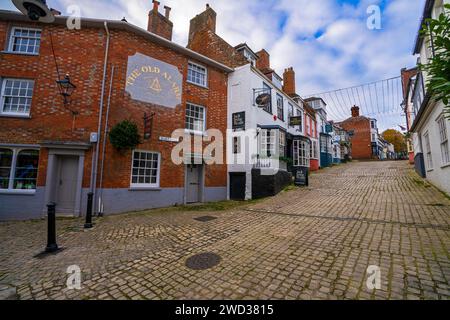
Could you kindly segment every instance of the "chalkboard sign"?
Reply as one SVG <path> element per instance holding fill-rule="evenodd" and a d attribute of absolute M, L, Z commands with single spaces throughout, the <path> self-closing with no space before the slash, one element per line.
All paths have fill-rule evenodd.
<path fill-rule="evenodd" d="M 245 112 L 239 112 L 237 113 L 233 113 L 232 116 L 232 129 L 235 130 L 245 130 Z"/>
<path fill-rule="evenodd" d="M 308 176 L 308 171 L 309 171 L 307 167 L 296 167 L 295 179 L 294 183 L 298 186 L 307 186 L 309 185 Z"/>

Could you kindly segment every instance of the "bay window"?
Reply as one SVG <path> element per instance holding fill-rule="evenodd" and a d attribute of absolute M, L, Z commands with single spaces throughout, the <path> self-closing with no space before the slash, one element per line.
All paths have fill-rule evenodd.
<path fill-rule="evenodd" d="M 298 167 L 301 166 L 305 167 L 309 167 L 310 157 L 309 153 L 310 149 L 309 142 L 301 140 L 294 140 L 293 143 L 293 163 L 294 167 Z"/>

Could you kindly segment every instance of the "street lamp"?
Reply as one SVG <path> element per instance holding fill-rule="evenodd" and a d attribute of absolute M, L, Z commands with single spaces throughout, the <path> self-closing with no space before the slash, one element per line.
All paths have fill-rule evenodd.
<path fill-rule="evenodd" d="M 66 74 L 63 80 L 57 80 L 56 82 L 58 85 L 60 93 L 63 96 L 64 100 L 64 104 L 68 104 L 69 103 L 69 99 L 72 93 L 76 87 L 75 85 L 71 83 L 70 79 L 69 74 Z"/>

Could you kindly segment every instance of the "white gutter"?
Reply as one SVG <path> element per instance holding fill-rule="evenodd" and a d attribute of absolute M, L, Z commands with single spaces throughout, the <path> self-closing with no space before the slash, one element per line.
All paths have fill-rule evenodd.
<path fill-rule="evenodd" d="M 96 192 L 97 188 L 96 187 L 97 180 L 98 162 L 98 158 L 101 136 L 101 125 L 103 110 L 104 98 L 106 78 L 108 57 L 109 49 L 110 35 L 107 23 L 108 22 L 104 21 L 104 26 L 107 36 L 105 53 L 104 62 L 103 77 L 102 82 L 100 102 L 99 109 L 98 128 L 97 133 L 97 140 L 96 145 L 95 154 L 93 154 L 91 176 L 91 181 L 90 192 L 94 192 L 93 203 L 93 207 L 95 211 L 96 205 Z"/>

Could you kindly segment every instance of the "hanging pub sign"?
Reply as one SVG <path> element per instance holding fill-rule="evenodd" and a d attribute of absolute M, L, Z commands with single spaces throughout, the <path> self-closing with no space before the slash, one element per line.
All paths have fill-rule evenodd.
<path fill-rule="evenodd" d="M 173 108 L 181 104 L 182 88 L 182 76 L 177 67 L 164 62 L 136 52 L 136 54 L 128 57 L 125 91 L 129 93 L 132 99 L 165 107 Z"/>
<path fill-rule="evenodd" d="M 293 116 L 289 117 L 289 125 L 292 126 L 301 126 L 302 124 L 302 117 L 300 116 Z"/>
<path fill-rule="evenodd" d="M 144 123 L 144 139 L 149 139 L 151 136 L 152 129 L 153 125 L 153 121 L 154 113 L 147 115 L 145 112 L 143 117 Z"/>
<path fill-rule="evenodd" d="M 239 112 L 237 113 L 233 113 L 232 116 L 232 129 L 235 130 L 245 130 L 245 112 Z"/>
<path fill-rule="evenodd" d="M 309 171 L 307 167 L 296 167 L 295 177 L 294 184 L 298 186 L 307 186 L 309 185 L 308 172 Z"/>

